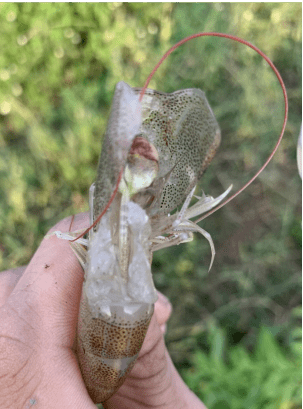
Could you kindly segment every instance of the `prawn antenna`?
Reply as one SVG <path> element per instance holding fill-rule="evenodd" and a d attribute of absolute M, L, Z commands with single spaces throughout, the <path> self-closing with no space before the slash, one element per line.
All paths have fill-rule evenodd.
<path fill-rule="evenodd" d="M 226 38 L 243 44 L 249 47 L 258 53 L 269 65 L 274 72 L 281 86 L 283 92 L 285 108 L 284 111 L 284 118 L 281 131 L 278 139 L 272 151 L 266 161 L 250 180 L 240 189 L 222 203 L 195 221 L 196 224 L 228 203 L 236 197 L 254 181 L 269 163 L 277 150 L 283 137 L 288 117 L 288 99 L 285 85 L 279 72 L 273 63 L 261 50 L 251 43 L 239 37 L 232 35 L 223 33 L 211 32 L 201 32 L 189 36 L 181 40 L 171 47 L 162 57 L 152 70 L 139 94 L 139 101 L 141 102 L 148 86 L 152 78 L 160 66 L 169 55 L 180 46 L 188 42 L 189 41 L 199 37 L 217 37 Z M 77 240 L 82 237 L 92 229 L 100 220 L 109 208 L 117 193 L 123 172 L 123 167 L 119 174 L 116 186 L 106 206 L 102 212 L 97 218 L 92 225 L 87 228 L 83 233 L 71 241 L 72 242 Z"/>

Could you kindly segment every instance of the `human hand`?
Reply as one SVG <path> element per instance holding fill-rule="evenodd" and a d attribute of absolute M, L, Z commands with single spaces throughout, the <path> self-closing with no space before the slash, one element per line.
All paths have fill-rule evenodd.
<path fill-rule="evenodd" d="M 38 409 L 62 408 L 87 409 L 95 407 L 86 390 L 73 349 L 83 278 L 83 272 L 67 241 L 52 237 L 44 239 L 27 267 L 0 273 L 0 396 L 1 408 L 17 409 L 34 407 Z M 192 408 L 205 409 L 205 407 L 183 382 L 172 363 L 164 343 L 163 335 L 165 324 L 171 314 L 171 305 L 161 293 L 155 305 L 155 311 L 137 361 L 122 387 L 103 406 L 109 409 L 135 409 L 159 407 L 163 409 Z M 75 217 L 73 230 L 85 228 L 89 222 L 86 214 L 80 214 Z M 67 218 L 57 224 L 52 230 L 68 231 L 71 219 Z"/>

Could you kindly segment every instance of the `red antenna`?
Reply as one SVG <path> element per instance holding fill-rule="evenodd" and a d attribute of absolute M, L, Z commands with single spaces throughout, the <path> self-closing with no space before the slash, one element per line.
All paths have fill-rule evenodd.
<path fill-rule="evenodd" d="M 208 36 L 226 38 L 243 44 L 251 48 L 259 54 L 267 62 L 274 72 L 282 88 L 285 105 L 285 110 L 284 119 L 281 132 L 273 150 L 263 165 L 256 173 L 246 184 L 230 197 L 222 203 L 195 221 L 196 224 L 222 207 L 233 199 L 238 195 L 253 182 L 268 164 L 274 155 L 282 139 L 286 126 L 288 114 L 288 102 L 286 88 L 282 79 L 282 78 L 277 69 L 270 59 L 259 49 L 251 43 L 236 36 L 222 33 L 210 32 L 203 32 L 201 33 L 194 34 L 183 39 L 170 48 L 163 56 L 156 65 L 148 77 L 139 95 L 139 101 L 141 102 L 150 81 L 159 67 L 168 56 L 177 48 L 190 40 L 200 37 Z M 99 222 L 110 206 L 118 190 L 119 184 L 121 180 L 123 172 L 123 168 L 120 172 L 118 180 L 114 191 L 111 196 L 111 197 L 104 210 L 91 226 L 83 233 L 72 241 L 75 241 L 83 236 Z"/>
<path fill-rule="evenodd" d="M 151 79 L 159 67 L 168 56 L 176 49 L 180 46 L 189 41 L 195 38 L 207 36 L 220 37 L 229 39 L 238 42 L 247 46 L 251 48 L 259 54 L 267 62 L 274 72 L 279 81 L 282 88 L 284 98 L 285 106 L 285 110 L 284 119 L 281 132 L 279 137 L 275 145 L 273 150 L 265 162 L 262 166 L 256 173 L 246 184 L 230 197 L 222 203 L 195 221 L 196 224 L 213 213 L 225 205 L 232 200 L 251 184 L 258 176 L 264 169 L 268 164 L 274 155 L 283 137 L 287 121 L 288 113 L 288 102 L 286 88 L 281 76 L 277 69 L 271 60 L 258 48 L 249 42 L 240 38 L 236 36 L 222 33 L 210 32 L 204 32 L 200 33 L 194 34 L 183 39 L 170 48 L 163 56 L 153 69 L 146 81 L 141 91 L 139 100 L 141 101 L 143 97 L 147 87 Z"/>

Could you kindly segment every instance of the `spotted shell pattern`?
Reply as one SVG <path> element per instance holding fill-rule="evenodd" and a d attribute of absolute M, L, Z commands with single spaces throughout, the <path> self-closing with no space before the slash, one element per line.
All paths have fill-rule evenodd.
<path fill-rule="evenodd" d="M 200 178 L 215 154 L 221 140 L 220 129 L 203 91 L 199 89 L 185 89 L 170 93 L 165 93 L 147 89 L 143 97 L 142 106 L 142 124 L 140 116 L 140 123 L 137 132 L 131 135 L 130 131 L 131 127 L 130 121 L 132 117 L 127 99 L 120 96 L 125 93 L 130 100 L 135 95 L 138 99 L 141 88 L 132 88 L 123 82 L 119 82 L 116 88 L 112 105 L 112 109 L 103 143 L 96 181 L 94 218 L 98 216 L 105 207 L 116 185 L 119 173 L 125 165 L 130 147 L 135 136 L 141 135 L 155 146 L 159 155 L 159 171 L 158 178 L 162 177 L 171 172 L 160 198 L 157 212 L 167 214 L 181 204 Z"/>
<path fill-rule="evenodd" d="M 78 321 L 78 330 L 77 353 L 81 372 L 89 394 L 94 402 L 99 403 L 109 398 L 123 383 L 127 375 L 133 367 L 144 340 L 153 312 L 153 306 L 147 305 L 145 311 L 138 319 L 127 321 L 115 316 L 114 313 L 111 317 L 101 316 L 95 319 L 91 313 L 86 299 L 84 293 L 82 293 L 81 306 Z"/>
<path fill-rule="evenodd" d="M 159 172 L 158 177 L 162 177 L 173 169 L 161 196 L 159 213 L 167 214 L 181 204 L 197 182 L 212 159 L 220 142 L 220 129 L 203 91 L 199 89 L 184 89 L 169 94 L 147 89 L 143 97 L 142 110 L 142 125 L 139 133 L 156 147 L 159 157 Z M 139 94 L 140 90 L 135 87 L 134 91 Z"/>

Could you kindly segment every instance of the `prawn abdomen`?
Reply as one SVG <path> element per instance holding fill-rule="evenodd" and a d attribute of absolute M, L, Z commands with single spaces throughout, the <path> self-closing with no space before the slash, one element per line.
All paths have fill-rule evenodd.
<path fill-rule="evenodd" d="M 153 312 L 153 305 L 149 304 L 133 305 L 129 306 L 129 315 L 127 312 L 128 306 L 115 306 L 109 307 L 110 314 L 101 315 L 95 319 L 90 310 L 85 294 L 82 294 L 81 306 L 78 324 L 78 330 L 77 353 L 81 372 L 89 394 L 93 401 L 96 403 L 102 402 L 110 398 L 124 382 L 125 378 L 132 368 L 137 358 L 145 337 Z M 137 311 L 132 311 L 137 308 Z"/>

